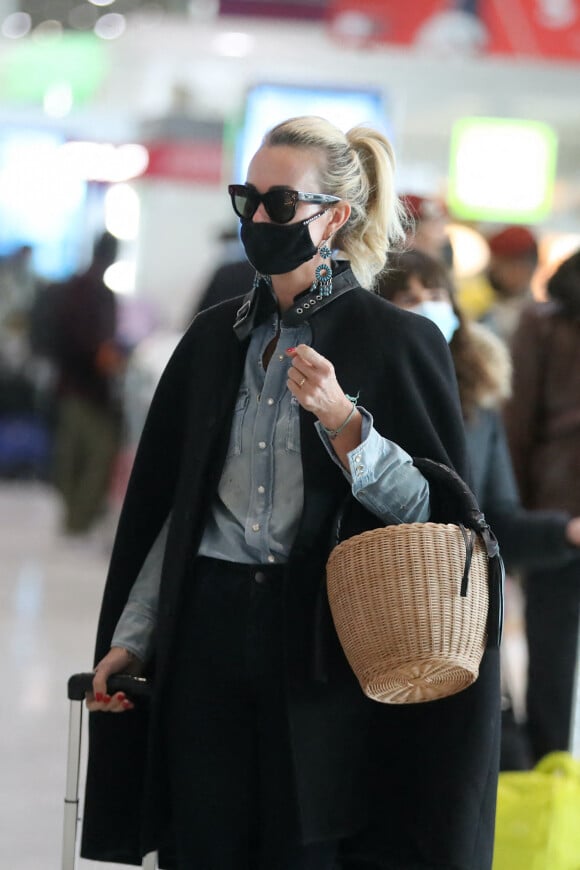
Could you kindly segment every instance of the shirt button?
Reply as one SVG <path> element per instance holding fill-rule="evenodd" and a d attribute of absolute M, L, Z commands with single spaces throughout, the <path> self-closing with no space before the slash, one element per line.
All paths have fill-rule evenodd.
<path fill-rule="evenodd" d="M 363 473 L 361 472 L 364 472 L 365 468 L 364 466 L 360 465 L 359 464 L 356 468 L 356 470 L 359 475 Z"/>
<path fill-rule="evenodd" d="M 272 398 L 268 398 L 267 403 L 270 407 L 271 406 L 274 404 L 274 399 Z"/>
<path fill-rule="evenodd" d="M 278 357 L 279 360 L 282 361 L 284 360 L 284 355 L 282 354 L 281 353 Z"/>
<path fill-rule="evenodd" d="M 267 558 L 267 560 L 269 563 L 273 563 L 275 562 L 275 558 L 273 555 L 269 555 Z"/>
<path fill-rule="evenodd" d="M 258 447 L 261 449 L 265 449 L 267 445 L 266 446 L 266 442 L 262 441 L 261 440 L 258 444 Z"/>
<path fill-rule="evenodd" d="M 254 576 L 255 582 L 259 584 L 263 583 L 266 579 L 266 575 L 265 572 L 259 571 L 257 571 Z"/>
<path fill-rule="evenodd" d="M 255 523 L 252 525 L 252 529 L 254 532 L 258 532 L 260 529 L 260 525 L 259 523 Z"/>
<path fill-rule="evenodd" d="M 265 493 L 265 488 L 263 485 L 259 485 L 257 489 L 258 491 L 258 493 L 263 494 Z"/>
<path fill-rule="evenodd" d="M 360 462 L 361 460 L 361 454 L 359 453 L 354 456 L 354 460 L 357 462 Z"/>

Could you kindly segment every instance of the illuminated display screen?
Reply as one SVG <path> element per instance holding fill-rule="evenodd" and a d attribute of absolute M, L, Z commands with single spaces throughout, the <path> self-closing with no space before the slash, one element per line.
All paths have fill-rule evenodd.
<path fill-rule="evenodd" d="M 381 131 L 393 140 L 382 92 L 370 89 L 344 89 L 325 86 L 313 87 L 263 83 L 252 87 L 247 95 L 243 122 L 236 141 L 235 181 L 245 181 L 248 164 L 258 148 L 265 133 L 277 123 L 291 117 L 302 115 L 320 115 L 345 131 L 358 124 L 367 124 Z"/>
<path fill-rule="evenodd" d="M 512 223 L 535 223 L 545 218 L 550 213 L 556 171 L 557 141 L 555 133 L 548 125 L 533 121 L 511 119 L 474 117 L 462 119 L 454 125 L 451 142 L 448 199 L 449 208 L 455 216 L 469 220 L 482 220 Z"/>
<path fill-rule="evenodd" d="M 86 184 L 73 174 L 66 162 L 59 157 L 62 138 L 53 132 L 22 129 L 10 129 L 0 132 L 0 255 L 8 254 L 22 244 L 32 246 L 34 270 L 49 279 L 61 279 L 77 268 L 82 240 L 83 220 L 86 198 Z"/>

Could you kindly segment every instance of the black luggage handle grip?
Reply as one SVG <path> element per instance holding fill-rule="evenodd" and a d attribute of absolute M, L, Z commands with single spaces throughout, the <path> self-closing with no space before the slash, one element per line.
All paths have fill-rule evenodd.
<path fill-rule="evenodd" d="M 147 679 L 126 674 L 114 674 L 107 679 L 107 689 L 111 695 L 117 692 L 123 692 L 130 698 L 134 697 L 147 698 L 151 697 L 151 684 Z M 94 672 L 84 672 L 71 675 L 68 681 L 68 699 L 72 701 L 84 701 L 86 692 L 91 692 L 94 676 Z"/>

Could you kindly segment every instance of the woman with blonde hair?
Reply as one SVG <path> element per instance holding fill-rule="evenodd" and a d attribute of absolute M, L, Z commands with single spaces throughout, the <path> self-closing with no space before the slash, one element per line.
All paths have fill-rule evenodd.
<path fill-rule="evenodd" d="M 91 709 L 90 750 L 82 852 L 85 857 L 138 862 L 140 854 L 159 848 L 161 865 L 186 870 L 317 870 L 366 867 L 490 870 L 499 725 L 497 649 L 487 649 L 477 683 L 458 697 L 397 709 L 367 700 L 349 668 L 332 624 L 324 585 L 334 517 L 346 499 L 345 536 L 384 524 L 426 520 L 443 515 L 436 491 L 412 460 L 424 456 L 464 471 L 464 436 L 452 365 L 446 343 L 435 326 L 389 305 L 370 290 L 385 263 L 385 240 L 394 247 L 402 235 L 393 181 L 393 152 L 384 135 L 363 126 L 344 133 L 321 117 L 300 117 L 283 122 L 268 132 L 249 166 L 246 182 L 228 187 L 246 253 L 257 274 L 248 298 L 223 303 L 197 315 L 164 372 L 146 423 L 118 529 L 99 624 Z M 107 695 L 107 677 L 130 667 L 152 678 L 152 707 L 146 712 L 122 695 Z"/>

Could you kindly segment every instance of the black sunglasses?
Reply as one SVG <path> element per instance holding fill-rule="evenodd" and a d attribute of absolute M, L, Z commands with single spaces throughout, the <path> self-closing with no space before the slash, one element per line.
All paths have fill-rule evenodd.
<path fill-rule="evenodd" d="M 242 184 L 230 184 L 228 188 L 234 211 L 240 218 L 249 220 L 253 217 L 262 202 L 266 211 L 272 221 L 282 224 L 290 222 L 295 216 L 298 202 L 305 202 L 315 204 L 328 204 L 341 201 L 339 197 L 323 194 L 303 192 L 282 187 L 271 189 L 262 195 L 252 186 Z"/>

